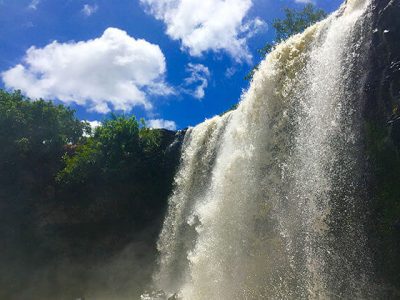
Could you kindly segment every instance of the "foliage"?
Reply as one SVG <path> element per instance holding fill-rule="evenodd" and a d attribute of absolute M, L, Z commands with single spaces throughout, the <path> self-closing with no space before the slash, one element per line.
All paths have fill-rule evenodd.
<path fill-rule="evenodd" d="M 50 181 L 54 174 L 61 165 L 61 156 L 65 151 L 65 146 L 69 144 L 74 144 L 81 141 L 83 132 L 88 130 L 88 124 L 79 121 L 74 115 L 74 111 L 61 105 L 55 105 L 49 102 L 42 100 L 32 101 L 24 96 L 18 91 L 10 93 L 0 90 L 0 142 L 2 146 L 0 150 L 0 182 L 5 181 L 16 184 L 24 179 L 24 187 L 29 187 L 40 188 L 39 181 Z"/>
<path fill-rule="evenodd" d="M 14 281 L 21 282 L 29 279 L 30 268 L 35 269 L 33 265 L 39 257 L 38 252 L 42 250 L 39 240 L 39 230 L 37 225 L 43 212 L 42 207 L 54 205 L 55 182 L 54 177 L 62 167 L 62 156 L 66 150 L 66 146 L 80 142 L 84 139 L 82 135 L 84 131 L 88 129 L 88 124 L 82 122 L 75 117 L 73 110 L 41 100 L 34 101 L 25 97 L 18 91 L 11 93 L 0 90 L 0 218 L 0 241 L 2 248 L 0 263 L 5 271 L 0 272 L 0 299 L 11 299 L 10 295 L 13 291 L 11 287 L 18 289 L 18 284 Z M 42 256 L 47 256 L 42 251 Z"/>
<path fill-rule="evenodd" d="M 135 240 L 136 235 L 145 230 L 146 235 L 140 237 L 140 242 L 149 244 L 147 249 L 155 255 L 155 242 L 172 184 L 173 176 L 179 157 L 179 147 L 169 147 L 175 139 L 175 132 L 147 128 L 143 120 L 139 121 L 134 117 L 112 116 L 92 132 L 88 123 L 79 121 L 71 109 L 42 100 L 31 100 L 17 91 L 12 93 L 0 90 L 0 219 L 0 242 L 2 249 L 0 264 L 4 267 L 0 274 L 0 299 L 11 299 L 28 285 L 34 272 L 50 272 L 58 267 L 60 261 L 78 262 L 82 269 L 70 275 L 76 279 L 71 287 L 71 293 L 86 285 L 86 270 L 90 270 L 93 264 L 113 255 Z M 56 295 L 46 295 L 38 299 L 56 299 Z M 69 280 L 60 283 L 65 286 L 69 284 Z M 77 296 L 70 294 L 71 299 Z"/>
<path fill-rule="evenodd" d="M 297 10 L 290 8 L 284 8 L 285 17 L 282 19 L 278 19 L 278 18 L 273 21 L 272 26 L 275 30 L 276 34 L 275 40 L 271 43 L 266 43 L 264 47 L 258 50 L 261 57 L 263 57 L 267 54 L 271 52 L 276 45 L 285 40 L 291 36 L 302 32 L 308 27 L 317 22 L 325 18 L 326 14 L 323 10 L 315 8 L 314 4 L 308 4 L 301 10 Z M 253 76 L 255 71 L 259 68 L 259 64 L 252 69 L 250 73 L 246 75 L 245 79 L 250 80 Z"/>
<path fill-rule="evenodd" d="M 160 136 L 159 131 L 150 129 L 139 123 L 135 117 L 112 116 L 112 118 L 106 121 L 99 127 L 95 131 L 93 135 L 87 138 L 86 142 L 78 146 L 75 153 L 72 156 L 68 155 L 64 155 L 65 167 L 58 175 L 57 178 L 60 183 L 68 184 L 75 183 L 85 183 L 89 178 L 99 176 L 100 174 L 106 178 L 113 178 L 120 177 L 121 173 L 128 174 L 133 170 L 144 169 L 143 165 L 158 149 L 160 141 Z"/>
<path fill-rule="evenodd" d="M 307 4 L 303 9 L 298 11 L 294 9 L 290 8 L 284 8 L 285 18 L 283 19 L 275 19 L 272 25 L 276 32 L 276 37 L 274 43 L 267 43 L 263 48 L 258 51 L 263 57 L 272 50 L 275 44 L 279 43 L 285 40 L 291 36 L 302 32 L 308 27 L 317 22 L 325 18 L 326 14 L 323 10 L 315 8 L 312 4 Z"/>

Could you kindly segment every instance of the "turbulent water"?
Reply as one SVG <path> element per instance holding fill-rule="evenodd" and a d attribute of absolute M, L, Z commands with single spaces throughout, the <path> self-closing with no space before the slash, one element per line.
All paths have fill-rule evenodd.
<path fill-rule="evenodd" d="M 183 299 L 358 299 L 373 298 L 372 277 L 363 225 L 364 203 L 362 170 L 363 158 L 360 152 L 362 142 L 360 138 L 364 56 L 369 42 L 371 6 L 369 0 L 349 0 L 336 13 L 278 46 L 261 64 L 237 109 L 220 117 L 216 117 L 188 130 L 184 142 L 180 168 L 175 179 L 175 190 L 169 200 L 169 209 L 158 244 L 160 255 L 159 269 L 154 276 L 154 288 Z"/>

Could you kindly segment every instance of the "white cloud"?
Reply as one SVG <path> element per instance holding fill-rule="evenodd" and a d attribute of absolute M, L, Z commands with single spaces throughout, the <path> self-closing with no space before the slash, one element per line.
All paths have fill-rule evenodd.
<path fill-rule="evenodd" d="M 85 122 L 89 123 L 89 124 L 92 129 L 93 130 L 102 125 L 102 122 L 98 121 L 97 120 L 93 121 L 86 120 Z"/>
<path fill-rule="evenodd" d="M 83 135 L 84 136 L 88 137 L 94 134 L 95 129 L 98 127 L 102 126 L 102 122 L 96 120 L 94 121 L 85 120 L 85 122 L 89 123 L 89 124 L 91 128 L 91 134 L 87 133 L 89 132 L 84 132 Z"/>
<path fill-rule="evenodd" d="M 176 130 L 177 127 L 175 122 L 170 120 L 158 119 L 151 119 L 146 121 L 147 125 L 151 128 L 163 128 L 171 130 Z"/>
<path fill-rule="evenodd" d="M 205 52 L 210 50 L 218 52 L 224 51 L 231 55 L 238 62 L 244 61 L 251 62 L 251 55 L 247 46 L 247 40 L 259 30 L 264 27 L 264 22 L 257 18 L 248 20 L 246 17 L 252 5 L 252 0 L 146 0 L 140 0 L 148 13 L 153 15 L 157 19 L 163 21 L 166 25 L 166 32 L 171 39 L 181 41 L 183 48 L 189 51 L 190 55 L 195 56 L 200 56 Z"/>
<path fill-rule="evenodd" d="M 90 16 L 95 13 L 98 9 L 98 6 L 97 5 L 93 5 L 85 4 L 82 9 L 81 12 L 87 16 Z"/>
<path fill-rule="evenodd" d="M 189 94 L 198 99 L 202 99 L 205 95 L 205 90 L 208 85 L 208 80 L 210 77 L 210 73 L 209 69 L 205 66 L 201 64 L 195 64 L 189 63 L 186 68 L 186 71 L 190 73 L 189 77 L 185 78 L 185 88 L 181 89 L 186 93 Z"/>
<path fill-rule="evenodd" d="M 166 95 L 174 93 L 173 89 L 166 84 L 164 80 L 166 69 L 165 57 L 159 47 L 144 40 L 131 37 L 124 31 L 114 28 L 107 28 L 101 37 L 91 40 L 78 42 L 62 43 L 55 41 L 42 48 L 31 47 L 27 51 L 23 62 L 1 74 L 6 87 L 21 90 L 28 96 L 32 98 L 56 98 L 65 103 L 73 103 L 86 106 L 90 110 L 105 114 L 110 111 L 111 107 L 116 110 L 129 111 L 135 106 L 142 106 L 148 110 L 153 108 L 148 96 L 155 95 Z"/>
<path fill-rule="evenodd" d="M 32 0 L 29 5 L 28 8 L 34 10 L 36 10 L 38 5 L 40 4 L 40 0 Z"/>

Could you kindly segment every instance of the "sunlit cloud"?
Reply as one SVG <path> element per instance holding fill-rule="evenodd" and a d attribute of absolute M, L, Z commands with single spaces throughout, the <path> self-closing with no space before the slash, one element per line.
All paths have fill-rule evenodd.
<path fill-rule="evenodd" d="M 166 64 L 164 55 L 158 45 L 152 44 L 142 39 L 136 39 L 130 36 L 124 31 L 114 28 L 107 28 L 101 37 L 86 41 L 63 43 L 55 41 L 42 48 L 32 47 L 28 49 L 22 62 L 0 75 L 7 88 L 22 90 L 27 96 L 34 98 L 57 99 L 67 104 L 74 103 L 85 107 L 90 111 L 101 113 L 107 113 L 112 110 L 130 111 L 134 106 L 141 106 L 148 110 L 152 109 L 151 96 L 162 96 L 173 94 L 174 90 L 165 82 Z"/>

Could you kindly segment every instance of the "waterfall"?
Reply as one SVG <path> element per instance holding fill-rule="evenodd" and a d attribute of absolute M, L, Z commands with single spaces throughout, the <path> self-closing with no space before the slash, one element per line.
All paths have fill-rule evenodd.
<path fill-rule="evenodd" d="M 236 110 L 206 121 L 187 131 L 184 141 L 180 166 L 175 179 L 175 189 L 169 200 L 169 208 L 158 243 L 160 254 L 159 270 L 154 275 L 154 286 L 170 295 L 174 294 L 180 299 L 355 299 L 372 297 L 371 270 L 363 225 L 365 204 L 362 173 L 363 159 L 361 152 L 361 114 L 364 73 L 363 53 L 368 49 L 371 5 L 369 0 L 348 0 L 339 10 L 323 21 L 277 46 L 262 63 Z"/>

